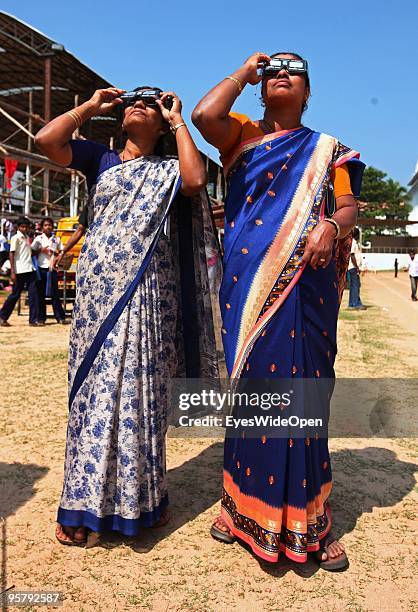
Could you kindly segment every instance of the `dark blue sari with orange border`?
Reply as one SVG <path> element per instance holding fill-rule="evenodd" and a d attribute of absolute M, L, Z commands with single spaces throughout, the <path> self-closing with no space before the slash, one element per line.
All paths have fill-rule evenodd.
<path fill-rule="evenodd" d="M 301 127 L 296 129 L 272 134 L 241 143 L 226 170 L 228 174 L 228 194 L 225 206 L 225 241 L 224 276 L 220 296 L 223 325 L 222 331 L 228 373 L 232 379 L 253 378 L 334 378 L 334 359 L 337 351 L 336 330 L 339 306 L 352 237 L 338 241 L 332 262 L 325 268 L 313 269 L 300 263 L 309 234 L 326 212 L 325 207 L 332 188 L 331 176 L 336 167 L 347 163 L 353 195 L 358 195 L 364 166 L 358 159 L 359 155 L 330 136 Z M 263 437 L 257 438 L 226 438 L 225 445 L 222 514 L 233 534 L 245 541 L 257 555 L 269 561 L 277 561 L 281 551 L 294 561 L 305 562 L 308 553 L 319 549 L 319 541 L 331 528 L 331 515 L 328 500 L 332 486 L 328 441 L 322 438 L 284 439 Z"/>

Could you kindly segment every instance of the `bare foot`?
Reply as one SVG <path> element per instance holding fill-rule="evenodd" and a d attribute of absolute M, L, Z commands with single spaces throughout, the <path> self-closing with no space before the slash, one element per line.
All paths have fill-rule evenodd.
<path fill-rule="evenodd" d="M 218 516 L 220 517 L 217 517 L 213 524 L 213 525 L 221 531 L 225 533 L 230 534 L 231 533 L 229 528 L 222 516 Z"/>
<path fill-rule="evenodd" d="M 331 559 L 335 558 L 339 556 L 345 552 L 345 548 L 343 544 L 337 540 L 332 538 L 329 533 L 326 539 L 331 539 L 331 543 L 326 545 L 323 550 L 319 550 L 316 554 L 319 561 L 326 561 L 327 559 Z"/>
<path fill-rule="evenodd" d="M 62 525 L 58 524 L 57 524 L 55 532 L 56 537 L 60 542 L 61 543 L 65 543 L 72 544 L 73 541 L 71 537 L 67 534 Z"/>
<path fill-rule="evenodd" d="M 57 523 L 55 534 L 60 543 L 71 545 L 72 544 L 84 544 L 86 541 L 86 527 L 73 528 L 75 527 L 65 527 Z"/>
<path fill-rule="evenodd" d="M 236 539 L 225 520 L 222 516 L 218 516 L 212 525 L 210 531 L 210 533 L 214 539 L 215 539 L 226 544 L 232 544 Z"/>

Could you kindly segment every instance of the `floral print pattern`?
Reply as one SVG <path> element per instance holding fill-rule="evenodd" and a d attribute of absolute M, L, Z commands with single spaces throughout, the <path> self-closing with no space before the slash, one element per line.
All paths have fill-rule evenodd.
<path fill-rule="evenodd" d="M 137 533 L 139 526 L 151 524 L 156 521 L 167 502 L 165 458 L 165 437 L 167 425 L 167 384 L 176 371 L 177 362 L 175 345 L 177 318 L 176 274 L 170 240 L 162 234 L 147 268 L 135 292 L 100 349 L 70 408 L 67 436 L 64 483 L 58 516 L 59 523 L 66 525 L 84 525 L 100 532 L 104 528 L 116 528 L 130 535 Z M 100 326 L 134 278 L 151 244 L 165 213 L 174 181 L 178 173 L 178 160 L 146 157 L 110 168 L 101 174 L 91 192 L 89 202 L 89 227 L 78 264 L 77 293 L 70 339 L 69 364 L 69 381 L 70 389 L 80 365 Z"/>

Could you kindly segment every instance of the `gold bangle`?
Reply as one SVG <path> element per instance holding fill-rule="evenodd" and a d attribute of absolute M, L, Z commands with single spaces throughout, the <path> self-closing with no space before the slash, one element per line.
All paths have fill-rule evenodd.
<path fill-rule="evenodd" d="M 76 129 L 79 129 L 80 127 L 79 120 L 73 111 L 68 111 L 67 114 L 71 117 L 75 124 Z"/>
<path fill-rule="evenodd" d="M 336 220 L 332 218 L 329 218 L 325 217 L 324 220 L 325 221 L 333 225 L 336 231 L 336 234 L 334 239 L 336 240 L 340 237 L 341 229 L 340 231 L 340 226 Z"/>
<path fill-rule="evenodd" d="M 81 116 L 78 112 L 74 110 L 71 110 L 66 113 L 73 119 L 74 123 L 75 122 L 77 130 L 78 128 L 79 130 L 82 124 L 82 120 Z"/>
<path fill-rule="evenodd" d="M 224 77 L 234 82 L 238 88 L 240 94 L 242 92 L 243 88 L 243 86 L 239 79 L 236 78 L 232 76 L 230 76 Z"/>
<path fill-rule="evenodd" d="M 72 111 L 78 118 L 79 122 L 79 126 L 80 128 L 83 123 L 83 119 L 80 113 L 75 109 L 73 109 Z"/>

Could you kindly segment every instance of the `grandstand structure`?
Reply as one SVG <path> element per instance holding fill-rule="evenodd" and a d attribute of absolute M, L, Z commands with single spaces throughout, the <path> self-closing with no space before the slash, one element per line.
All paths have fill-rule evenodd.
<path fill-rule="evenodd" d="M 86 202 L 87 194 L 85 179 L 82 173 L 55 165 L 34 149 L 34 137 L 36 132 L 52 118 L 89 99 L 96 89 L 111 86 L 109 82 L 65 49 L 65 47 L 12 15 L 0 11 L 0 218 L 12 220 L 23 214 L 35 221 L 47 214 L 58 220 L 62 217 L 77 215 Z M 74 137 L 90 139 L 116 149 L 119 144 L 120 131 L 116 116 L 94 117 L 74 133 Z M 225 194 L 225 182 L 221 167 L 204 153 L 209 179 L 208 190 L 218 225 L 223 214 L 222 202 Z"/>

